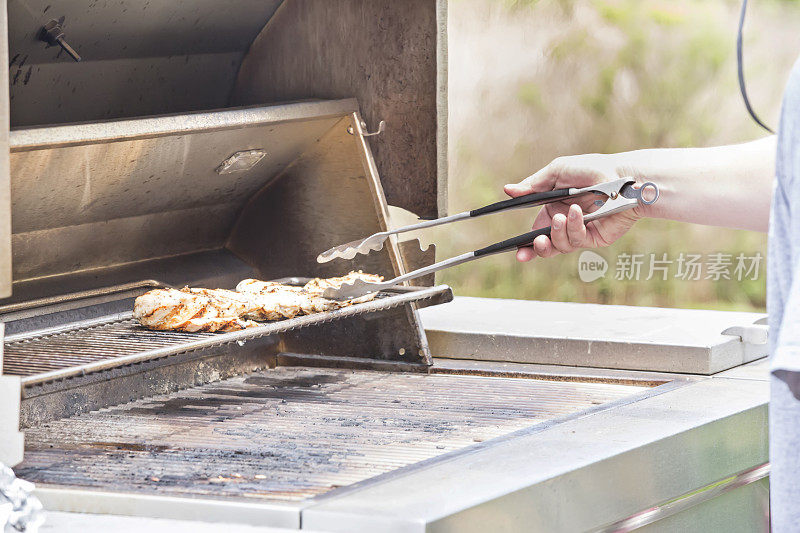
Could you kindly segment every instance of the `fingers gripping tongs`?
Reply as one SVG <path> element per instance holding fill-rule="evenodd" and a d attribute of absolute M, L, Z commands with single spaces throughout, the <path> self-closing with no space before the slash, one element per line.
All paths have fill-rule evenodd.
<path fill-rule="evenodd" d="M 623 178 L 583 188 L 565 188 L 539 193 L 534 193 L 498 202 L 476 209 L 387 231 L 376 233 L 366 238 L 337 246 L 320 254 L 316 259 L 320 264 L 337 258 L 352 259 L 358 254 L 365 254 L 382 249 L 384 243 L 391 235 L 431 227 L 511 209 L 537 206 L 562 201 L 590 193 L 605 196 L 605 200 L 597 200 L 598 209 L 583 216 L 585 223 L 633 208 L 638 204 L 651 205 L 658 199 L 659 193 L 658 187 L 649 181 L 638 188 L 634 187 L 635 181 L 631 178 Z M 329 288 L 324 293 L 324 297 L 332 299 L 351 299 L 389 288 L 406 281 L 483 257 L 531 245 L 534 239 L 541 235 L 550 236 L 551 228 L 545 227 L 466 253 L 447 259 L 380 283 L 373 283 L 360 280 L 344 284 L 339 289 Z M 643 197 L 647 190 L 651 191 L 649 199 Z"/>

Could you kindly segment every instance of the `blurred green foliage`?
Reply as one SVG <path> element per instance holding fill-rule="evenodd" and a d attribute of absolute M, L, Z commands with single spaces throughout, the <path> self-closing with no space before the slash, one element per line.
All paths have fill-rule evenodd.
<path fill-rule="evenodd" d="M 701 146 L 749 140 L 761 135 L 746 116 L 736 87 L 734 46 L 739 0 L 503 0 L 460 0 L 450 3 L 450 109 L 451 119 L 450 210 L 454 212 L 502 199 L 502 185 L 531 174 L 559 155 L 592 152 L 607 153 L 649 147 Z M 578 280 L 577 253 L 520 265 L 507 253 L 441 273 L 440 281 L 452 285 L 458 294 L 514 298 L 744 310 L 765 308 L 765 259 L 758 280 L 682 281 L 671 274 L 668 280 L 622 281 L 614 279 L 615 258 L 624 253 L 654 254 L 676 260 L 680 253 L 766 255 L 766 237 L 761 234 L 695 226 L 658 220 L 645 220 L 611 248 L 597 251 L 611 263 L 606 277 L 588 284 Z M 746 65 L 756 81 L 751 84 L 752 96 L 773 124 L 779 103 L 780 88 L 800 48 L 800 40 L 790 37 L 800 25 L 800 0 L 773 0 L 752 5 L 760 10 L 748 20 Z M 516 211 L 433 231 L 441 258 L 527 231 L 534 217 L 532 212 Z"/>

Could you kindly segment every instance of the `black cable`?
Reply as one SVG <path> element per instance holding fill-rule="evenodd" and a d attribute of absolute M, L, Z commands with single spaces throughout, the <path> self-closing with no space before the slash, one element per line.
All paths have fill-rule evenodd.
<path fill-rule="evenodd" d="M 737 40 L 737 59 L 738 79 L 740 91 L 744 101 L 747 111 L 756 123 L 761 127 L 772 134 L 776 133 L 764 123 L 757 115 L 751 105 L 746 91 L 743 67 L 743 30 L 748 0 L 743 0 L 739 22 Z"/>

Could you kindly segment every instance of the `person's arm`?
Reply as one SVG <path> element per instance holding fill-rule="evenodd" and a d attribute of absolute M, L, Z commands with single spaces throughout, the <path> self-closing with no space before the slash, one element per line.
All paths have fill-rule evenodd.
<path fill-rule="evenodd" d="M 632 177 L 639 182 L 652 181 L 660 188 L 660 199 L 651 206 L 639 206 L 632 210 L 584 224 L 583 213 L 595 210 L 592 197 L 581 198 L 571 210 L 568 202 L 551 204 L 542 209 L 534 222 L 533 229 L 552 225 L 551 238 L 541 236 L 534 241 L 534 246 L 520 249 L 517 254 L 518 260 L 527 261 L 536 256 L 546 257 L 580 248 L 607 246 L 624 234 L 641 217 L 655 217 L 701 224 L 759 231 L 767 231 L 775 161 L 775 136 L 743 144 L 709 148 L 673 149 L 654 149 L 612 154 L 591 154 L 558 158 L 535 174 L 516 184 L 505 186 L 506 193 L 513 197 L 565 187 L 582 187 L 623 177 Z"/>

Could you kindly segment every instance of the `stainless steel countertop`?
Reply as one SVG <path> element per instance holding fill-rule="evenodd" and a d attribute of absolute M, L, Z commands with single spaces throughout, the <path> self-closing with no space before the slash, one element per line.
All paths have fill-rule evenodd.
<path fill-rule="evenodd" d="M 421 311 L 420 315 L 427 333 L 433 356 L 481 360 L 699 374 L 710 375 L 765 356 L 768 345 L 752 345 L 741 342 L 739 337 L 721 334 L 723 330 L 733 326 L 749 326 L 763 318 L 764 314 L 733 312 L 534 301 L 464 297 L 457 297 L 453 302 Z"/>

